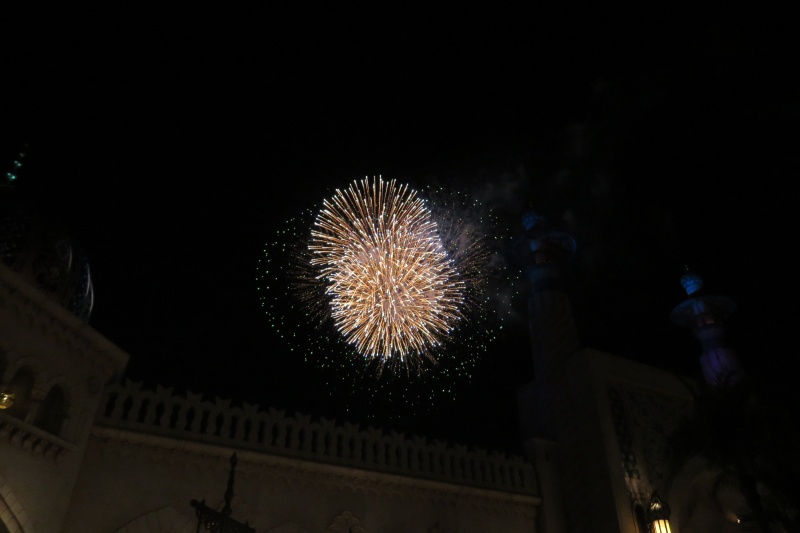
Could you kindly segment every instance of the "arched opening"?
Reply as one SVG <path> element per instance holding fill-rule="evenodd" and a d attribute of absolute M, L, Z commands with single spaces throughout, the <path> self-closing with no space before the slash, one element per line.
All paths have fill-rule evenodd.
<path fill-rule="evenodd" d="M 5 480 L 0 475 L 0 533 L 24 533 L 26 529 L 22 529 L 21 522 L 26 521 L 26 515 L 24 511 Z"/>
<path fill-rule="evenodd" d="M 35 425 L 40 428 L 54 435 L 59 435 L 65 418 L 67 409 L 65 393 L 60 385 L 53 385 L 48 392 L 41 406 Z"/>
<path fill-rule="evenodd" d="M 31 395 L 34 383 L 34 376 L 32 371 L 27 367 L 23 367 L 18 370 L 15 376 L 11 379 L 6 388 L 7 394 L 11 394 L 14 402 L 4 411 L 9 415 L 24 420 L 28 413 L 31 403 Z"/>
<path fill-rule="evenodd" d="M 633 511 L 635 523 L 637 529 L 637 533 L 649 533 L 647 524 L 645 508 L 639 501 L 634 501 L 633 506 Z"/>
<path fill-rule="evenodd" d="M 741 531 L 743 526 L 739 522 L 739 517 L 748 514 L 746 502 L 736 488 L 720 481 L 718 473 L 706 467 L 702 459 L 696 458 L 687 462 L 676 477 L 670 492 L 670 501 L 673 511 L 675 530 L 685 533 L 705 533 L 710 531 L 720 533 Z"/>

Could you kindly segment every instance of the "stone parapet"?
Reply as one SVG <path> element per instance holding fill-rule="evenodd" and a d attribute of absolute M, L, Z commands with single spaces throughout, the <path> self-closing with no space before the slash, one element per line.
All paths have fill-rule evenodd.
<path fill-rule="evenodd" d="M 20 420 L 6 415 L 0 412 L 0 439 L 7 440 L 10 444 L 18 446 L 21 450 L 27 450 L 36 455 L 40 455 L 47 459 L 57 460 L 66 451 L 74 451 L 76 446 L 60 438 Z"/>
<path fill-rule="evenodd" d="M 537 488 L 533 465 L 522 458 L 459 445 L 451 446 L 442 441 L 408 436 L 394 432 L 387 433 L 379 429 L 346 423 L 342 424 L 323 418 L 315 420 L 306 415 L 289 415 L 276 409 L 262 410 L 256 405 L 232 406 L 230 400 L 216 398 L 211 402 L 194 393 L 178 394 L 170 388 L 157 386 L 155 390 L 148 390 L 140 383 L 128 381 L 121 384 L 111 384 L 104 390 L 95 425 L 218 445 L 322 463 L 433 480 L 518 494 L 535 495 Z"/>

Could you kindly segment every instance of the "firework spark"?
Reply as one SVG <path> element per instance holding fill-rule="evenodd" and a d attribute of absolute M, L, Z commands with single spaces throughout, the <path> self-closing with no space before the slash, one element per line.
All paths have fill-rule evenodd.
<path fill-rule="evenodd" d="M 462 317 L 465 287 L 453 260 L 445 250 L 430 211 L 414 190 L 393 180 L 384 181 L 380 178 L 371 181 L 366 178 L 344 190 L 337 190 L 332 199 L 326 200 L 315 222 L 309 249 L 313 254 L 311 263 L 319 268 L 330 298 L 331 316 L 341 335 L 365 357 L 378 358 L 384 362 L 421 357 L 433 358 L 431 353 Z"/>
<path fill-rule="evenodd" d="M 321 217 L 320 208 L 308 207 L 287 220 L 264 246 L 264 256 L 258 261 L 256 282 L 262 308 L 269 321 L 265 330 L 271 341 L 283 346 L 273 354 L 289 355 L 292 360 L 305 365 L 309 378 L 317 380 L 330 394 L 332 412 L 347 412 L 354 420 L 391 419 L 397 424 L 453 404 L 464 390 L 483 375 L 483 366 L 491 360 L 484 357 L 505 333 L 502 324 L 504 319 L 495 309 L 496 284 L 506 287 L 504 262 L 496 260 L 508 233 L 474 191 L 466 190 L 460 182 L 458 189 L 445 185 L 428 185 L 417 191 L 436 226 L 436 232 L 459 282 L 462 301 L 457 308 L 460 318 L 450 324 L 452 329 L 440 335 L 425 354 L 407 354 L 402 361 L 397 354 L 389 359 L 365 356 L 346 340 L 333 319 L 333 295 L 328 292 L 331 285 L 323 273 L 324 265 L 311 262 L 324 256 L 309 249 L 316 241 L 311 232 L 321 230 L 314 223 Z"/>

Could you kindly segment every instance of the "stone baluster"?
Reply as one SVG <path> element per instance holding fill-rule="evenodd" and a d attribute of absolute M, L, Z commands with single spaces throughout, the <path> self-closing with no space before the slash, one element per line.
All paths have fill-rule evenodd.
<path fill-rule="evenodd" d="M 408 437 L 398 432 L 384 433 L 381 429 L 370 427 L 364 429 L 351 423 L 337 424 L 335 420 L 325 419 L 314 421 L 307 415 L 286 416 L 285 412 L 272 409 L 266 412 L 259 410 L 257 405 L 245 404 L 241 407 L 231 407 L 230 401 L 217 398 L 212 402 L 204 401 L 200 395 L 188 392 L 185 398 L 175 394 L 174 389 L 158 386 L 155 391 L 142 390 L 142 383 L 128 382 L 123 385 L 111 384 L 104 391 L 102 409 L 98 414 L 98 423 L 161 433 L 186 432 L 200 440 L 250 443 L 260 445 L 267 451 L 286 452 L 312 460 L 325 460 L 389 472 L 415 473 L 430 478 L 463 482 L 474 485 L 523 491 L 535 490 L 535 480 L 532 466 L 518 457 L 495 453 L 490 456 L 483 450 L 473 450 L 461 445 L 450 446 L 442 440 L 429 441 L 419 436 Z"/>
<path fill-rule="evenodd" d="M 112 388 L 109 389 L 109 400 L 114 402 L 112 410 L 110 414 L 110 419 L 117 421 L 122 420 L 125 399 L 127 398 L 126 389 L 115 383 Z"/>
<path fill-rule="evenodd" d="M 270 443 L 270 447 L 281 449 L 285 447 L 286 437 L 285 417 L 284 419 L 285 412 L 273 409 L 270 409 L 270 419 L 268 441 Z"/>
<path fill-rule="evenodd" d="M 138 417 L 144 397 L 141 393 L 141 382 L 130 382 L 131 389 L 126 400 L 130 399 L 130 407 L 123 416 L 127 422 L 134 424 L 138 423 Z"/>
<path fill-rule="evenodd" d="M 146 425 L 154 425 L 160 427 L 168 427 L 170 413 L 168 407 L 170 402 L 170 398 L 173 394 L 173 388 L 156 385 L 156 391 L 149 394 L 150 401 L 148 405 L 148 410 L 143 420 Z"/>
<path fill-rule="evenodd" d="M 237 441 L 254 442 L 253 436 L 255 435 L 257 426 L 255 422 L 256 415 L 258 411 L 258 405 L 244 402 L 241 409 L 241 419 L 234 436 Z"/>
<path fill-rule="evenodd" d="M 188 423 L 183 426 L 189 433 L 199 433 L 201 425 L 203 411 L 201 402 L 203 397 L 197 393 L 187 392 L 186 411 L 186 419 Z"/>
<path fill-rule="evenodd" d="M 403 435 L 398 433 L 395 431 L 391 431 L 387 437 L 387 460 L 386 465 L 394 469 L 401 469 L 401 454 L 403 439 Z"/>
<path fill-rule="evenodd" d="M 214 431 L 212 434 L 217 435 L 221 438 L 226 439 L 230 438 L 232 418 L 232 410 L 230 406 L 230 400 L 216 397 L 214 403 L 214 416 L 213 420 L 214 424 Z"/>
<path fill-rule="evenodd" d="M 336 425 L 333 430 L 333 435 L 336 451 L 336 457 L 339 459 L 349 460 L 351 455 L 350 443 L 347 435 L 347 431 L 340 425 Z"/>
<path fill-rule="evenodd" d="M 352 444 L 352 455 L 351 457 L 354 462 L 359 463 L 363 460 L 365 452 L 363 448 L 363 434 L 360 429 L 353 426 L 350 426 L 353 430 L 350 436 Z"/>
<path fill-rule="evenodd" d="M 320 420 L 320 428 L 321 442 L 322 446 L 320 450 L 321 455 L 331 457 L 337 457 L 337 452 L 334 434 L 335 421 L 323 417 Z"/>
<path fill-rule="evenodd" d="M 456 479 L 463 479 L 464 477 L 465 465 L 466 457 L 466 447 L 462 445 L 456 445 L 453 451 L 454 463 L 454 467 L 453 474 Z"/>
<path fill-rule="evenodd" d="M 285 429 L 284 438 L 280 443 L 280 447 L 286 450 L 294 450 L 296 449 L 292 446 L 295 442 L 294 435 L 297 430 L 296 422 L 292 419 L 286 419 L 283 424 Z"/>
<path fill-rule="evenodd" d="M 447 467 L 447 443 L 441 440 L 437 439 L 433 441 L 433 454 L 432 463 L 433 465 L 432 472 L 438 476 L 443 476 L 447 475 L 449 469 Z"/>

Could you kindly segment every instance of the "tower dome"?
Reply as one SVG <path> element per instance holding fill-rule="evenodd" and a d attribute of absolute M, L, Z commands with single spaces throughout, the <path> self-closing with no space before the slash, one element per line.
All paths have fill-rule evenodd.
<path fill-rule="evenodd" d="M 53 214 L 38 210 L 12 187 L 1 187 L 0 192 L 0 260 L 30 284 L 36 287 L 48 297 L 74 314 L 83 321 L 88 321 L 93 307 L 94 296 L 89 264 L 85 256 L 72 240 L 62 224 Z"/>

